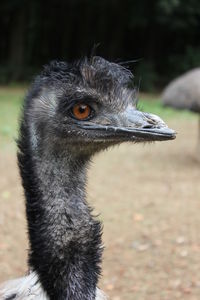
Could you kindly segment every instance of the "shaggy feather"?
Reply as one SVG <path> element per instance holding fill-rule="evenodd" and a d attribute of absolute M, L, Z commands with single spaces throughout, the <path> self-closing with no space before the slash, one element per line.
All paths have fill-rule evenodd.
<path fill-rule="evenodd" d="M 31 272 L 30 274 L 24 277 L 18 279 L 12 280 L 11 280 L 0 286 L 0 300 L 49 300 L 49 298 L 45 292 L 44 291 L 38 279 L 38 277 L 36 273 L 35 272 Z M 102 291 L 97 288 L 96 291 L 96 296 L 95 300 L 105 300 L 107 299 L 105 295 Z"/>

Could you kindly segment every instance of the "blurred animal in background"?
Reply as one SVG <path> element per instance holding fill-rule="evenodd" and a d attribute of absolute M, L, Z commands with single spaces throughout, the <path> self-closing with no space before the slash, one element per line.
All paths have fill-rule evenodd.
<path fill-rule="evenodd" d="M 0 299 L 7 300 L 41 299 L 62 300 L 100 300 L 105 299 L 105 295 L 97 288 L 98 280 L 101 270 L 102 244 L 101 240 L 102 230 L 101 223 L 92 216 L 92 210 L 88 205 L 86 199 L 86 173 L 90 159 L 94 154 L 111 146 L 124 142 L 144 142 L 170 140 L 175 138 L 175 134 L 158 116 L 138 111 L 136 105 L 135 90 L 130 88 L 133 78 L 129 71 L 120 65 L 109 62 L 99 57 L 93 57 L 70 64 L 63 62 L 53 62 L 46 66 L 40 76 L 36 78 L 25 100 L 18 144 L 18 160 L 26 201 L 26 210 L 30 245 L 29 256 L 29 272 L 25 277 L 5 283 L 0 290 Z"/>
<path fill-rule="evenodd" d="M 162 101 L 165 106 L 169 106 L 174 108 L 177 109 L 182 109 L 189 110 L 191 111 L 199 114 L 198 137 L 198 145 L 197 143 L 198 151 L 198 157 L 200 160 L 200 68 L 196 68 L 186 73 L 172 81 L 165 89 L 162 96 Z"/>

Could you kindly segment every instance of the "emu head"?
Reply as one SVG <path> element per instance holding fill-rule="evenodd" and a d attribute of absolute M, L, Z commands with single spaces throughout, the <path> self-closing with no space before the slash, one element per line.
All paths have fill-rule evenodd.
<path fill-rule="evenodd" d="M 28 96 L 25 108 L 27 123 L 31 131 L 32 141 L 32 145 L 35 149 L 44 145 L 67 148 L 72 147 L 74 151 L 84 153 L 91 155 L 97 151 L 118 143 L 130 141 L 134 142 L 159 141 L 171 139 L 175 139 L 175 133 L 157 116 L 137 110 L 136 103 L 136 95 L 135 91 L 131 86 L 133 79 L 131 72 L 120 65 L 109 62 L 99 57 L 95 57 L 70 64 L 63 62 L 53 62 L 46 66 L 41 75 L 37 77 Z"/>

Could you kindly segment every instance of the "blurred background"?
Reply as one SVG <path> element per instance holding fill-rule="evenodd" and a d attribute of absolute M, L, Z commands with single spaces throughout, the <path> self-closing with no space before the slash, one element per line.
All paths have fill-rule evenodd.
<path fill-rule="evenodd" d="M 187 110 L 174 110 L 171 105 L 163 107 L 163 90 L 172 80 L 189 71 L 200 66 L 200 0 L 100 0 L 51 0 L 47 1 L 31 0 L 1 0 L 0 7 L 0 175 L 0 282 L 12 278 L 22 276 L 26 270 L 26 260 L 28 247 L 24 209 L 24 199 L 17 167 L 15 140 L 17 136 L 20 111 L 24 96 L 31 80 L 41 69 L 43 65 L 54 59 L 71 61 L 90 54 L 96 44 L 96 54 L 116 62 L 123 62 L 135 75 L 134 83 L 139 90 L 139 106 L 142 110 L 157 114 L 172 128 L 178 132 L 177 139 L 173 141 L 146 145 L 124 145 L 97 156 L 89 173 L 88 199 L 104 223 L 104 238 L 105 247 L 103 273 L 100 284 L 104 291 L 114 300 L 160 300 L 183 299 L 196 300 L 200 299 L 200 237 L 199 233 L 200 219 L 199 215 L 200 203 L 200 154 L 198 126 L 198 112 L 200 112 L 200 75 L 194 74 L 193 80 L 181 82 L 175 93 L 171 93 L 174 102 L 184 100 L 184 105 L 175 105 Z M 180 89 L 181 84 L 189 90 Z"/>
<path fill-rule="evenodd" d="M 163 86 L 171 79 L 181 73 L 198 65 L 200 61 L 200 47 L 199 43 L 200 37 L 200 4 L 198 0 L 157 0 L 151 1 L 143 0 L 137 1 L 127 0 L 123 1 L 113 0 L 96 1 L 92 0 L 49 0 L 47 5 L 46 1 L 32 0 L 28 1 L 22 0 L 1 0 L 0 9 L 1 16 L 0 25 L 1 40 L 0 45 L 0 83 L 8 83 L 14 81 L 27 81 L 40 69 L 42 65 L 53 59 L 73 60 L 90 53 L 95 44 L 99 44 L 97 51 L 98 55 L 116 61 L 138 60 L 138 62 L 130 65 L 141 80 L 141 89 L 149 91 Z"/>

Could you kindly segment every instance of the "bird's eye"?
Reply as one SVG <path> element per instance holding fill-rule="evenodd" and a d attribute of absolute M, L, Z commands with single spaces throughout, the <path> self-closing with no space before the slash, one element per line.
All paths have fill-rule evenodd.
<path fill-rule="evenodd" d="M 74 117 L 78 120 L 84 120 L 88 119 L 91 115 L 92 114 L 92 110 L 90 106 L 88 104 L 82 103 L 77 103 L 79 104 L 75 104 L 72 108 L 71 113 L 72 111 L 73 117 Z"/>

